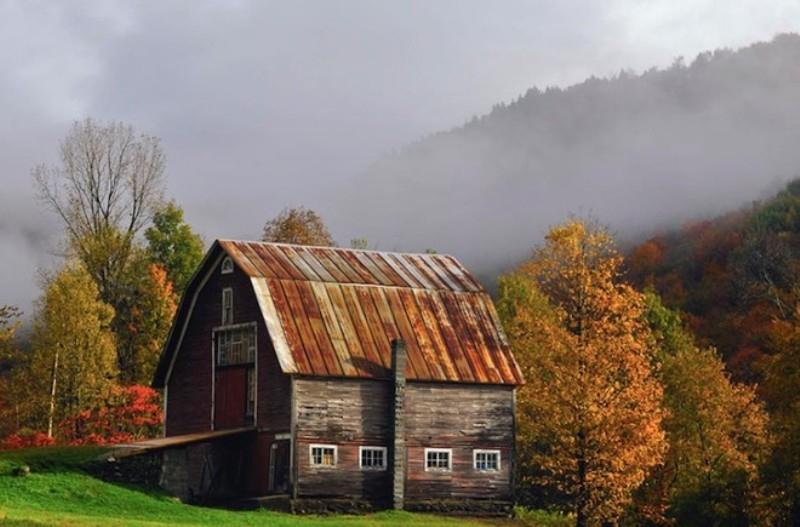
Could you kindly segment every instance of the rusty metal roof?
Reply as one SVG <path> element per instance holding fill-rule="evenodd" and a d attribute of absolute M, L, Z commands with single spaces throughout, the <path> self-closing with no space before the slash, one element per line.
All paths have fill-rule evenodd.
<path fill-rule="evenodd" d="M 411 254 L 240 241 L 219 240 L 218 244 L 250 278 L 281 366 L 285 372 L 311 375 L 374 378 L 387 378 L 390 365 L 390 342 L 398 337 L 405 340 L 408 352 L 408 378 L 413 380 L 505 384 L 522 384 L 522 374 L 510 350 L 491 299 L 479 282 L 453 256 L 433 254 Z"/>

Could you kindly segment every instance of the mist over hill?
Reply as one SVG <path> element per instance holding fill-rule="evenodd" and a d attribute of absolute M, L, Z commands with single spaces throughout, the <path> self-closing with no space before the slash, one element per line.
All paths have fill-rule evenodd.
<path fill-rule="evenodd" d="M 435 134 L 376 161 L 360 178 L 342 205 L 353 223 L 349 228 L 386 249 L 433 249 L 456 254 L 485 277 L 508 268 L 526 256 L 550 226 L 571 214 L 594 216 L 627 240 L 693 218 L 710 216 L 767 195 L 800 172 L 800 34 L 782 34 L 770 41 L 740 49 L 702 53 L 688 63 L 679 58 L 671 67 L 638 74 L 623 72 L 608 78 L 592 78 L 568 88 L 531 89 L 513 103 L 496 105 L 491 112 L 456 129 Z"/>

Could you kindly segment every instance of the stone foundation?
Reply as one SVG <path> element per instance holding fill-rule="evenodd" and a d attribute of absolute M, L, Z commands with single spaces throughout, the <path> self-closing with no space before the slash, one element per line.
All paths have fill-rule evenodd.
<path fill-rule="evenodd" d="M 405 510 L 417 512 L 452 515 L 486 517 L 510 517 L 513 513 L 513 503 L 509 501 L 489 500 L 451 499 L 439 499 L 435 500 L 406 500 Z"/>

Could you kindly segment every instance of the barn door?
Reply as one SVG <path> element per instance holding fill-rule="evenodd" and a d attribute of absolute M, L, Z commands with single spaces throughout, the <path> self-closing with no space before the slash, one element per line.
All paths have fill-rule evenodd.
<path fill-rule="evenodd" d="M 289 484 L 290 452 L 290 440 L 279 440 L 272 443 L 270 448 L 269 463 L 269 492 L 276 494 L 283 494 L 288 492 Z"/>
<path fill-rule="evenodd" d="M 216 369 L 215 388 L 215 418 L 214 423 L 216 429 L 232 428 L 245 426 L 247 409 L 247 367 L 225 367 Z"/>

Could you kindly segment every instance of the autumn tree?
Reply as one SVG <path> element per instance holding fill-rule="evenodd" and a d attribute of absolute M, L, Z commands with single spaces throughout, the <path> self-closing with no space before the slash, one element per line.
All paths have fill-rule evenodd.
<path fill-rule="evenodd" d="M 620 280 L 621 258 L 614 248 L 611 236 L 603 229 L 575 220 L 551 229 L 544 245 L 514 274 L 501 279 L 499 309 L 514 351 L 528 380 L 518 398 L 521 477 L 523 486 L 565 497 L 568 507 L 576 512 L 578 527 L 616 521 L 631 500 L 632 492 L 644 481 L 649 471 L 661 463 L 666 446 L 662 423 L 662 388 L 653 372 L 654 349 L 652 334 L 644 320 L 645 298 Z"/>
<path fill-rule="evenodd" d="M 16 306 L 4 305 L 0 305 L 0 364 L 12 358 L 16 349 L 16 344 L 15 339 L 21 324 L 19 317 L 23 314 Z"/>
<path fill-rule="evenodd" d="M 775 438 L 776 444 L 765 470 L 770 485 L 781 498 L 779 504 L 779 517 L 775 525 L 800 525 L 800 325 L 794 324 L 788 333 L 777 338 L 777 353 L 762 360 L 761 365 L 764 371 L 764 378 L 762 392 L 771 416 L 771 428 Z M 795 306 L 793 318 L 800 321 L 800 306 Z"/>
<path fill-rule="evenodd" d="M 124 294 L 120 294 L 118 302 L 118 312 L 112 325 L 117 338 L 117 356 L 119 371 L 119 381 L 123 384 L 142 384 L 149 385 L 162 347 L 171 325 L 176 310 L 177 298 L 165 269 L 161 266 L 152 262 L 148 253 L 143 248 L 136 248 L 132 263 L 122 281 Z"/>
<path fill-rule="evenodd" d="M 0 438 L 18 428 L 20 424 L 20 405 L 24 400 L 18 390 L 15 381 L 16 373 L 22 366 L 22 357 L 16 341 L 16 334 L 21 324 L 20 319 L 21 311 L 13 305 L 0 305 Z"/>
<path fill-rule="evenodd" d="M 665 307 L 656 293 L 648 292 L 646 296 L 646 319 L 654 334 L 658 347 L 656 358 L 659 365 L 658 375 L 664 387 L 665 429 L 669 446 L 664 464 L 657 468 L 639 492 L 636 506 L 639 522 L 674 523 L 683 526 L 728 525 L 769 525 L 769 515 L 763 504 L 763 491 L 758 470 L 769 452 L 768 418 L 752 387 L 731 381 L 720 356 L 713 348 L 700 348 L 686 329 L 679 313 Z"/>
<path fill-rule="evenodd" d="M 174 290 L 178 295 L 182 293 L 203 257 L 204 251 L 204 245 L 202 240 L 185 221 L 183 209 L 172 200 L 159 208 L 153 216 L 152 225 L 144 231 L 147 242 L 147 248 L 153 262 L 161 266 L 166 270 L 168 279 L 173 285 Z"/>
<path fill-rule="evenodd" d="M 96 403 L 108 395 L 117 373 L 114 335 L 111 330 L 114 310 L 100 298 L 98 287 L 81 263 L 68 262 L 66 266 L 50 279 L 38 304 L 33 329 L 33 348 L 29 373 L 29 383 L 33 388 L 39 411 L 40 424 L 47 429 L 48 436 L 53 437 L 54 424 Z"/>
<path fill-rule="evenodd" d="M 75 123 L 61 144 L 59 163 L 54 166 L 40 165 L 32 171 L 42 201 L 61 218 L 66 230 L 69 248 L 83 263 L 84 267 L 97 284 L 103 301 L 116 306 L 116 287 L 126 269 L 136 235 L 148 224 L 162 194 L 165 157 L 157 138 L 142 134 L 138 136 L 131 126 L 115 122 L 105 124 L 88 119 Z"/>
<path fill-rule="evenodd" d="M 284 209 L 280 214 L 266 223 L 263 231 L 262 240 L 268 242 L 275 242 L 317 246 L 334 246 L 335 242 L 320 216 L 315 211 L 301 207 Z"/>

